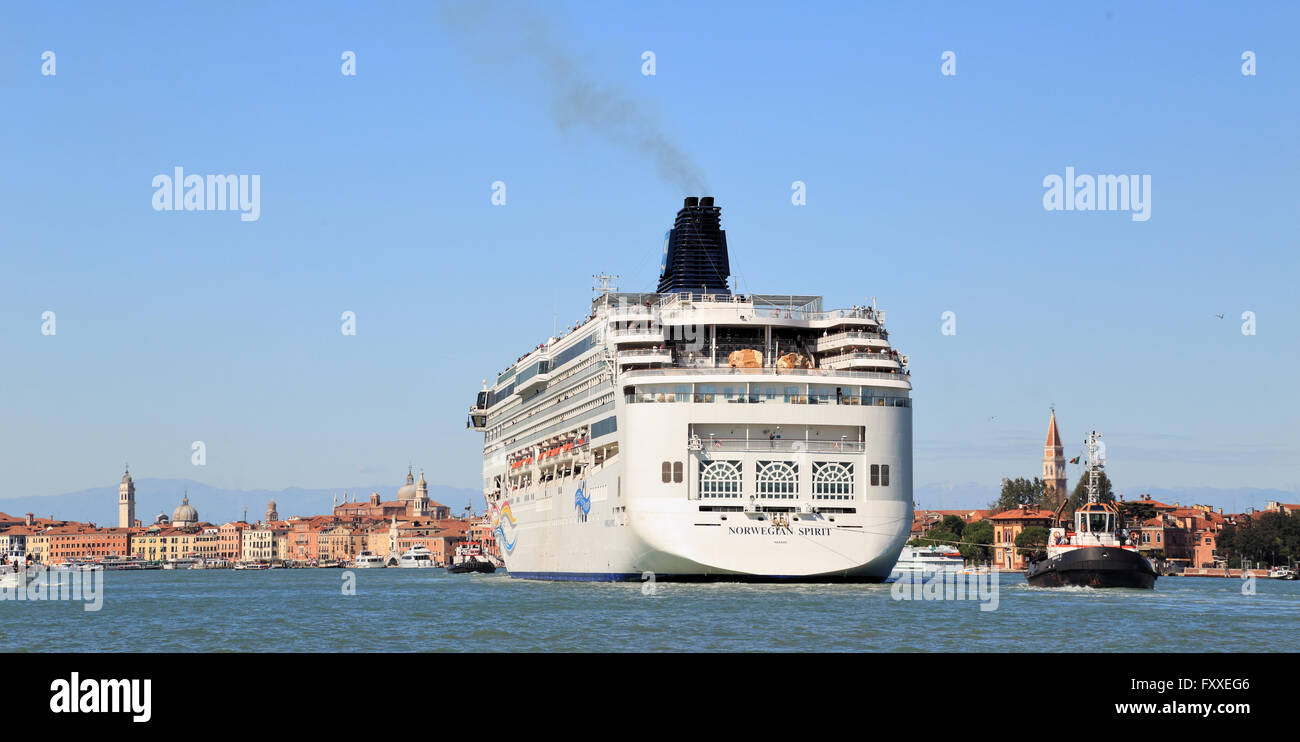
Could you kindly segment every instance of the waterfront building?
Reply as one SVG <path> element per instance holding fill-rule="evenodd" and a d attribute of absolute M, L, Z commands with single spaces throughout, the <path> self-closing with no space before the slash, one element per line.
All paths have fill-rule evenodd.
<path fill-rule="evenodd" d="M 242 520 L 223 524 L 218 530 L 218 558 L 231 562 L 240 561 L 242 557 L 243 532 L 252 526 Z"/>
<path fill-rule="evenodd" d="M 58 564 L 70 561 L 89 561 L 111 556 L 123 557 L 129 555 L 130 529 L 114 528 L 98 528 L 91 525 L 76 524 L 48 530 L 48 546 L 44 560 L 46 564 Z"/>
<path fill-rule="evenodd" d="M 274 522 L 251 527 L 243 531 L 242 556 L 242 561 L 279 561 L 285 559 L 285 553 L 288 549 L 288 526 L 283 522 Z"/>
<path fill-rule="evenodd" d="M 1001 569 L 1018 571 L 1026 569 L 1030 554 L 1015 547 L 1015 538 L 1027 528 L 1036 526 L 1050 529 L 1054 515 L 1054 511 L 1022 505 L 1020 507 L 1002 512 L 988 518 L 994 523 L 994 565 Z"/>
<path fill-rule="evenodd" d="M 193 542 L 192 556 L 209 561 L 214 561 L 220 559 L 220 528 L 214 525 L 205 525 L 194 535 Z"/>
<path fill-rule="evenodd" d="M 31 529 L 24 525 L 11 525 L 0 531 L 0 559 L 21 560 L 25 558 L 27 553 L 27 537 L 32 533 Z"/>
<path fill-rule="evenodd" d="M 136 525 L 135 516 L 135 485 L 127 467 L 120 484 L 118 504 L 119 514 L 119 528 L 130 528 Z"/>
<path fill-rule="evenodd" d="M 191 528 L 177 528 L 170 524 L 156 524 L 134 534 L 131 540 L 130 553 L 141 559 L 148 561 L 166 561 L 195 555 L 196 530 Z"/>
<path fill-rule="evenodd" d="M 1042 465 L 1042 477 L 1047 495 L 1045 502 L 1049 503 L 1052 508 L 1058 507 L 1063 500 L 1069 496 L 1066 461 L 1054 411 L 1054 406 L 1052 406 Z"/>
<path fill-rule="evenodd" d="M 25 545 L 28 557 L 33 563 L 46 564 L 46 557 L 49 545 L 49 535 L 44 528 L 37 530 L 33 530 L 25 539 Z"/>

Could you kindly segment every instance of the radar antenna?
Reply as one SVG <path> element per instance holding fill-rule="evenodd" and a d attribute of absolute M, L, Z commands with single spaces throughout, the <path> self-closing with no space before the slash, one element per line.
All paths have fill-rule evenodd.
<path fill-rule="evenodd" d="M 611 281 L 619 278 L 618 274 L 594 274 L 593 279 L 597 281 L 598 285 L 592 287 L 592 290 L 599 293 L 601 297 L 607 296 L 608 294 L 619 291 L 617 286 L 611 286 Z"/>

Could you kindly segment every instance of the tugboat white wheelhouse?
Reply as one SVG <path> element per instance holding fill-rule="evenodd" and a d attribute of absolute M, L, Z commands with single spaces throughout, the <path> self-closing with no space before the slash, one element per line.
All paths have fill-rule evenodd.
<path fill-rule="evenodd" d="M 726 238 L 712 197 L 689 197 L 666 238 L 656 293 L 618 293 L 604 276 L 589 316 L 563 336 L 551 338 L 514 362 L 476 397 L 467 427 L 485 433 L 483 485 L 499 547 L 512 577 L 565 580 L 659 580 L 882 581 L 889 575 L 909 532 L 912 516 L 912 412 L 907 358 L 890 347 L 884 312 L 870 305 L 825 312 L 820 296 L 734 294 L 730 289 Z"/>

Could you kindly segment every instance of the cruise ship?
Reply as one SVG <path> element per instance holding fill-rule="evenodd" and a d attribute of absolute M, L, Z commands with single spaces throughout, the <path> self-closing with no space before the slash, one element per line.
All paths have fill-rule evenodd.
<path fill-rule="evenodd" d="M 520 356 L 477 394 L 466 427 L 484 434 L 483 487 L 495 539 L 513 578 L 556 580 L 879 582 L 888 578 L 909 533 L 912 516 L 912 409 L 908 359 L 891 347 L 884 312 L 873 305 L 826 310 L 820 296 L 734 293 L 731 289 L 728 247 L 719 208 L 711 197 L 687 197 L 665 239 L 658 286 L 653 293 L 619 293 L 603 275 L 586 319 Z"/>

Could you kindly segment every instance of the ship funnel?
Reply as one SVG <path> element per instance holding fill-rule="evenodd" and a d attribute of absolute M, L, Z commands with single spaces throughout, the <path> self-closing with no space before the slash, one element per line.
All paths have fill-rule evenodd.
<path fill-rule="evenodd" d="M 683 208 L 678 211 L 674 224 L 665 237 L 664 251 L 657 293 L 687 292 L 729 295 L 728 280 L 730 276 L 728 252 L 725 233 L 720 224 L 720 207 L 714 205 L 714 198 L 710 196 L 700 197 L 685 197 Z"/>

